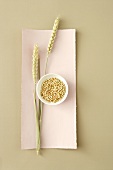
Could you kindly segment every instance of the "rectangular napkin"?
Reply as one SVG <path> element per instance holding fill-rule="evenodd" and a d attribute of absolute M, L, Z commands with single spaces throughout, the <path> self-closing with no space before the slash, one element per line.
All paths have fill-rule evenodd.
<path fill-rule="evenodd" d="M 53 73 L 58 74 L 65 78 L 67 82 L 69 87 L 69 91 L 67 99 L 63 103 L 59 105 L 55 106 L 44 105 L 43 108 L 42 124 L 41 131 L 41 148 L 52 148 L 73 149 L 77 149 L 76 121 L 76 40 L 75 29 L 67 29 L 65 30 L 58 30 L 53 50 L 49 57 L 48 65 L 47 69 L 47 73 Z M 21 110 L 21 149 L 32 149 L 36 148 L 36 131 L 35 116 L 33 98 L 33 90 L 34 86 L 32 76 L 32 56 L 34 44 L 38 44 L 39 48 L 41 75 L 42 77 L 44 74 L 45 62 L 47 50 L 48 43 L 51 35 L 52 30 L 23 30 L 22 33 L 22 78 L 21 93 L 22 91 L 21 100 L 21 105 L 22 103 Z"/>

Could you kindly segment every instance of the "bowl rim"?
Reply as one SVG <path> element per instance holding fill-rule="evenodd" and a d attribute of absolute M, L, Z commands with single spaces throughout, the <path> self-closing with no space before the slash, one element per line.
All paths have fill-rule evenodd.
<path fill-rule="evenodd" d="M 48 73 L 50 74 L 46 74 L 42 76 L 39 80 L 36 85 L 36 93 L 39 99 L 40 100 L 42 100 L 40 101 L 47 105 L 58 105 L 64 102 L 68 95 L 68 84 L 64 77 L 61 76 L 61 75 L 53 73 Z M 59 79 L 64 83 L 66 87 L 66 91 L 64 97 L 59 101 L 55 103 L 51 102 L 49 102 L 43 99 L 39 93 L 39 88 L 40 82 L 42 85 L 41 81 L 46 77 L 51 76 L 53 75 L 53 77 L 58 77 L 58 79 Z M 49 79 L 48 77 L 47 79 Z"/>

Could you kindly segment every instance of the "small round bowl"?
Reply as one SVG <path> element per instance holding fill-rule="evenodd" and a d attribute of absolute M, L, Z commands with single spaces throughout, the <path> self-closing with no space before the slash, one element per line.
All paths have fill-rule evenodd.
<path fill-rule="evenodd" d="M 36 92 L 38 97 L 44 104 L 51 105 L 57 105 L 62 103 L 66 98 L 68 94 L 68 85 L 65 79 L 59 75 L 51 73 L 49 74 L 47 74 L 41 77 L 41 78 L 38 82 L 36 86 Z M 49 102 L 43 99 L 40 93 L 41 89 L 41 86 L 44 81 L 50 78 L 57 78 L 62 81 L 65 85 L 66 86 L 66 90 L 65 94 L 62 99 L 55 103 L 53 102 Z"/>

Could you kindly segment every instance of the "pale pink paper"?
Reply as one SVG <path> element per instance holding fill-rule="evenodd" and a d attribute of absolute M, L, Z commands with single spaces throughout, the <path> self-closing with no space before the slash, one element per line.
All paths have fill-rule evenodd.
<path fill-rule="evenodd" d="M 54 46 L 54 48 L 49 58 L 47 73 L 55 73 L 63 76 L 66 80 L 69 86 L 69 93 L 67 99 L 61 104 L 57 106 L 52 106 L 44 105 L 43 110 L 42 124 L 41 133 L 41 148 L 54 148 L 73 149 L 77 149 L 76 128 L 76 59 L 75 54 L 76 44 L 75 29 L 68 29 L 66 30 L 58 30 L 57 37 Z M 45 60 L 47 51 L 47 47 L 51 34 L 51 30 L 23 30 L 22 35 L 22 102 L 21 125 L 21 149 L 31 149 L 36 148 L 36 130 L 35 117 L 33 101 L 33 87 L 32 72 L 32 58 L 33 48 L 34 44 L 38 44 L 40 50 L 41 72 L 41 76 L 44 75 Z"/>

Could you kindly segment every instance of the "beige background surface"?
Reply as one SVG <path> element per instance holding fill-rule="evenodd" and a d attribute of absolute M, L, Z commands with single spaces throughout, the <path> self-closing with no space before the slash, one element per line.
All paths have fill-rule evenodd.
<path fill-rule="evenodd" d="M 48 0 L 44 1 L 38 0 L 0 0 L 0 170 L 32 170 L 30 169 L 48 170 L 113 170 L 113 163 L 112 159 L 113 155 L 113 47 L 113 0 L 71 0 L 67 1 L 59 0 Z M 20 139 L 21 95 L 21 49 L 22 44 L 21 41 L 21 34 L 22 28 L 45 29 L 51 29 L 54 20 L 59 13 L 62 19 L 60 27 L 61 29 L 70 28 L 77 28 L 77 89 L 78 133 L 78 150 L 74 151 L 69 150 L 47 149 L 43 149 L 42 156 L 38 157 L 36 156 L 36 152 L 33 150 L 20 151 Z"/>

